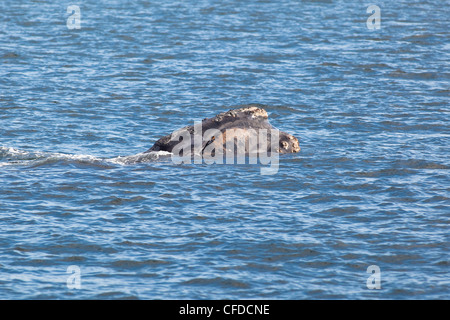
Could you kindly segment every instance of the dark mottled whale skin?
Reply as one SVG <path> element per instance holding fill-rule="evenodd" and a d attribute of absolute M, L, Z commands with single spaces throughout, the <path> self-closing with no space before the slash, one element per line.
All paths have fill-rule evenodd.
<path fill-rule="evenodd" d="M 257 132 L 261 129 L 266 129 L 268 133 L 267 137 L 268 142 L 265 146 L 267 152 L 275 151 L 281 154 L 290 153 L 295 153 L 300 151 L 298 139 L 292 135 L 278 130 L 269 123 L 267 112 L 259 105 L 247 105 L 239 108 L 230 110 L 219 114 L 212 118 L 206 118 L 201 122 L 202 134 L 202 138 L 208 129 L 218 129 L 223 134 L 219 137 L 215 136 L 208 137 L 202 141 L 201 150 L 212 143 L 217 150 L 220 148 L 225 149 L 227 138 L 227 132 L 233 132 L 232 139 L 241 138 L 248 140 L 249 134 L 249 130 L 252 129 Z M 187 131 L 192 137 L 194 134 L 194 124 L 180 129 L 159 139 L 146 153 L 154 151 L 163 151 L 172 152 L 175 146 L 180 143 L 179 134 Z M 278 135 L 278 142 L 275 150 L 271 150 L 271 146 L 276 145 L 270 143 L 271 138 L 270 134 L 275 131 Z M 250 152 L 246 146 L 246 155 Z M 191 147 L 194 148 L 193 138 Z"/>

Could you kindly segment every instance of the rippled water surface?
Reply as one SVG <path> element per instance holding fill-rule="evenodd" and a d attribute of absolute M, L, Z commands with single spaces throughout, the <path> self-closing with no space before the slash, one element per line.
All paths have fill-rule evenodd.
<path fill-rule="evenodd" d="M 449 147 L 450 39 L 447 1 L 374 1 L 381 9 L 381 30 L 367 30 L 368 5 L 357 1 L 142 1 L 46 1 L 4 0 L 0 2 L 0 299 L 225 299 L 448 299 L 450 295 L 449 258 Z M 273 125 L 300 138 L 301 153 L 281 157 L 278 174 L 260 175 L 261 165 L 174 165 L 169 155 L 159 154 L 142 159 L 142 155 L 157 139 L 181 127 L 249 102 L 264 104 Z M 67 28 L 68 5 L 81 7 L 81 30 Z M 377 265 L 381 272 L 381 290 L 367 288 L 368 266 Z M 69 265 L 80 269 L 81 289 L 71 289 L 67 285 Z"/>

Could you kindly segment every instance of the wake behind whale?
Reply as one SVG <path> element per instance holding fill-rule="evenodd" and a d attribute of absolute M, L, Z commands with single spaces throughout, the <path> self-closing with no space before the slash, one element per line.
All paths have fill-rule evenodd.
<path fill-rule="evenodd" d="M 70 154 L 46 152 L 36 151 L 38 152 L 32 152 L 9 147 L 0 147 L 0 167 L 7 166 L 17 166 L 36 167 L 48 165 L 60 164 L 80 166 L 92 166 L 102 168 L 112 168 L 118 165 L 131 165 L 133 164 L 169 160 L 171 153 L 163 151 L 147 153 L 140 153 L 128 156 L 121 156 L 110 158 L 104 158 L 91 155 L 79 154 Z"/>

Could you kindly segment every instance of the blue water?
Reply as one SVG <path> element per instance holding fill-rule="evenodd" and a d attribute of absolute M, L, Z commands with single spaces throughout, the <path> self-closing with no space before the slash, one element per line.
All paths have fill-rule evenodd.
<path fill-rule="evenodd" d="M 0 299 L 450 299 L 449 253 L 450 163 L 450 67 L 449 2 L 440 0 L 376 1 L 372 3 L 349 1 L 175 1 L 114 0 L 50 1 L 1 0 L 0 5 Z M 167 155 L 139 158 L 156 140 L 174 130 L 248 102 L 264 104 L 273 125 L 300 138 L 301 153 L 281 157 L 278 174 L 260 175 L 260 165 L 175 165 Z M 366 25 L 369 4 L 381 7 L 381 29 L 369 30 Z M 68 5 L 81 7 L 81 29 L 68 29 Z M 368 289 L 368 266 L 378 265 L 381 289 Z M 79 288 L 66 284 L 71 275 L 81 280 Z M 78 266 L 80 273 L 67 273 L 68 266 Z"/>

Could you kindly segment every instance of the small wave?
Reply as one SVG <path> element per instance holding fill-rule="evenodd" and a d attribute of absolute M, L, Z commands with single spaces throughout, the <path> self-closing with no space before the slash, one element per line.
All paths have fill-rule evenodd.
<path fill-rule="evenodd" d="M 390 76 L 394 78 L 400 78 L 414 80 L 432 80 L 449 78 L 449 74 L 440 72 L 441 73 L 435 72 L 408 72 L 398 69 L 397 70 L 390 72 L 389 75 Z"/>
<path fill-rule="evenodd" d="M 153 162 L 160 159 L 165 159 L 169 157 L 172 153 L 164 151 L 151 151 L 153 152 L 144 153 L 140 153 L 135 155 L 125 156 L 121 156 L 109 159 L 106 161 L 116 164 L 126 165 L 133 164 L 149 162 Z"/>
<path fill-rule="evenodd" d="M 35 152 L 31 152 L 8 147 L 0 147 L 0 166 L 27 166 L 36 167 L 50 164 L 63 162 L 77 164 L 101 164 L 103 160 L 100 158 L 90 155 L 78 155 L 57 153 L 43 152 L 39 151 Z"/>
<path fill-rule="evenodd" d="M 171 153 L 163 151 L 152 152 L 148 153 L 140 153 L 135 155 L 125 156 L 121 156 L 113 158 L 102 158 L 91 155 L 81 155 L 45 152 L 40 151 L 34 152 L 21 150 L 10 147 L 0 147 L 0 167 L 5 166 L 22 166 L 37 167 L 57 163 L 93 166 L 107 168 L 116 165 L 125 165 L 149 162 L 153 162 L 159 159 L 166 159 Z"/>
<path fill-rule="evenodd" d="M 14 148 L 6 147 L 0 147 L 0 167 L 2 166 L 22 164 L 27 165 L 34 161 L 39 161 L 47 158 L 46 154 L 42 152 L 30 152 L 19 150 Z"/>
<path fill-rule="evenodd" d="M 248 288 L 249 284 L 246 282 L 244 282 L 232 279 L 220 277 L 215 277 L 217 278 L 196 278 L 185 281 L 181 284 L 186 285 L 214 285 L 222 287 L 239 288 Z"/>
<path fill-rule="evenodd" d="M 403 160 L 395 162 L 400 166 L 414 169 L 441 169 L 446 170 L 450 169 L 450 166 L 449 166 L 445 164 L 422 159 L 407 159 L 409 160 Z"/>
<path fill-rule="evenodd" d="M 1 59 L 13 59 L 20 58 L 20 55 L 14 52 L 8 52 L 0 56 Z"/>

